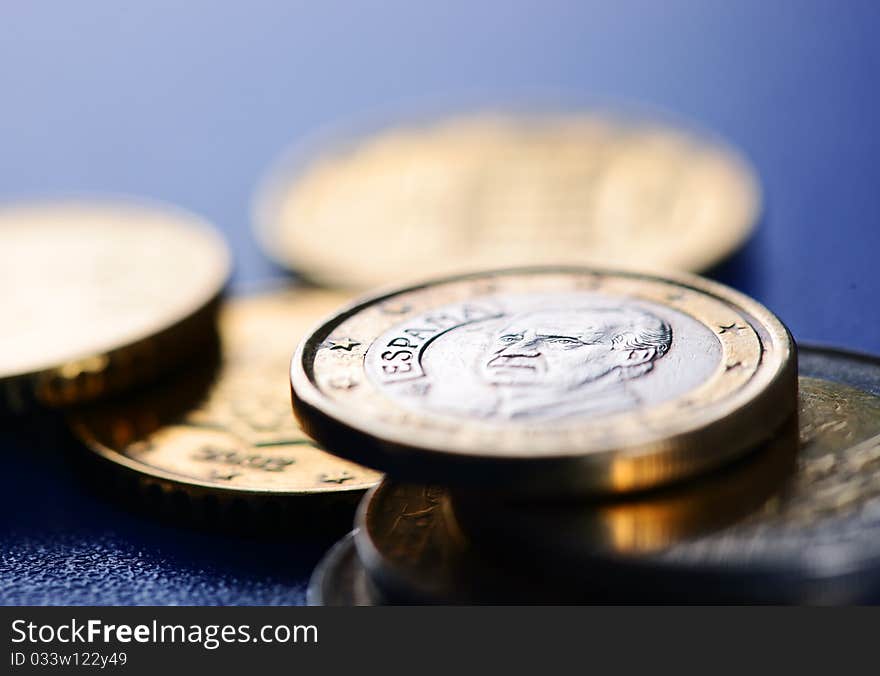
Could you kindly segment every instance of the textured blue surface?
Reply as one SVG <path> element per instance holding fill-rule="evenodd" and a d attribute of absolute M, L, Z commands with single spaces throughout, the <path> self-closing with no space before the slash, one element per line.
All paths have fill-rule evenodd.
<path fill-rule="evenodd" d="M 14 198 L 71 191 L 136 194 L 174 202 L 210 217 L 224 230 L 237 256 L 236 285 L 282 274 L 261 256 L 248 230 L 250 195 L 261 173 L 285 145 L 326 123 L 420 98 L 504 100 L 541 88 L 577 97 L 639 100 L 678 112 L 722 133 L 751 156 L 762 178 L 768 207 L 763 225 L 744 251 L 715 275 L 753 295 L 779 313 L 798 338 L 880 352 L 878 253 L 880 249 L 880 95 L 878 91 L 880 10 L 871 1 L 823 2 L 559 2 L 325 3 L 169 1 L 48 3 L 37 0 L 0 7 L 0 198 Z M 21 422 L 0 432 L 4 471 L 0 475 L 0 603 L 301 603 L 306 576 L 326 543 L 305 537 L 271 543 L 198 533 L 135 516 L 93 494 L 68 470 L 63 429 L 54 421 L 39 421 L 42 442 Z"/>

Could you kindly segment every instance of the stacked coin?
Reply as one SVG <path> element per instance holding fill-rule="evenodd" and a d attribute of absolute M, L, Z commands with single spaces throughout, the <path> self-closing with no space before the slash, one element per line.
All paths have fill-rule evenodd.
<path fill-rule="evenodd" d="M 126 201 L 80 200 L 6 208 L 0 214 L 0 269 L 21 292 L 6 298 L 6 316 L 17 317 L 22 329 L 6 336 L 7 365 L 0 362 L 3 408 L 24 411 L 38 404 L 69 408 L 69 423 L 93 462 L 85 475 L 154 512 L 228 526 L 232 515 L 244 516 L 244 525 L 300 523 L 314 514 L 307 506 L 346 505 L 379 480 L 378 473 L 321 452 L 290 418 L 284 377 L 291 345 L 311 322 L 347 301 L 345 296 L 316 291 L 282 290 L 224 301 L 220 297 L 230 269 L 227 247 L 207 223 L 177 210 Z M 728 253 L 749 234 L 760 206 L 754 175 L 737 153 L 705 135 L 639 119 L 588 113 L 551 115 L 473 115 L 392 129 L 332 150 L 291 174 L 288 164 L 272 174 L 258 202 L 258 231 L 273 257 L 330 286 L 360 287 L 405 278 L 427 270 L 533 260 L 612 260 L 701 269 Z M 354 240 L 363 227 L 385 243 L 372 253 L 337 242 Z M 344 358 L 356 354 L 354 342 L 333 340 L 330 351 Z M 687 459 L 660 472 L 674 477 L 700 464 Z M 383 368 L 404 372 L 403 353 Z M 627 471 L 652 474 L 644 463 Z M 639 475 L 633 483 L 655 480 Z"/>
<path fill-rule="evenodd" d="M 693 277 L 675 279 L 577 268 L 530 268 L 449 278 L 376 296 L 336 314 L 302 343 L 293 360 L 291 372 L 295 410 L 306 431 L 327 448 L 403 478 L 532 495 L 553 496 L 643 490 L 699 473 L 747 451 L 769 437 L 795 411 L 796 370 L 792 340 L 783 325 L 761 305 L 723 286 Z"/>
<path fill-rule="evenodd" d="M 447 278 L 374 296 L 335 314 L 300 344 L 291 367 L 294 408 L 305 430 L 330 451 L 384 470 L 389 476 L 362 501 L 353 536 L 333 550 L 312 581 L 312 602 L 374 602 L 795 601 L 828 602 L 863 599 L 874 593 L 877 561 L 872 540 L 877 484 L 869 470 L 880 447 L 880 366 L 865 359 L 859 378 L 853 377 L 852 356 L 810 350 L 801 368 L 799 408 L 795 344 L 782 324 L 765 308 L 728 288 L 693 277 L 662 277 L 590 269 L 528 268 Z"/>
<path fill-rule="evenodd" d="M 305 163 L 286 160 L 270 174 L 256 202 L 256 232 L 272 257 L 324 286 L 361 289 L 391 282 L 400 286 L 356 300 L 328 290 L 287 287 L 222 299 L 230 267 L 227 247 L 208 224 L 178 210 L 129 202 L 80 200 L 0 209 L 0 280 L 17 291 L 0 299 L 0 308 L 18 327 L 0 337 L 0 410 L 62 407 L 87 459 L 90 479 L 156 514 L 249 531 L 328 526 L 332 514 L 347 521 L 361 496 L 353 533 L 334 547 L 313 575 L 309 600 L 323 604 L 650 601 L 850 602 L 880 599 L 880 559 L 875 532 L 880 521 L 880 360 L 816 348 L 797 349 L 784 324 L 759 303 L 717 283 L 675 271 L 705 271 L 745 242 L 761 210 L 755 174 L 737 152 L 704 133 L 638 118 L 583 113 L 551 115 L 478 115 L 404 125 L 322 148 Z"/>
<path fill-rule="evenodd" d="M 462 503 L 451 501 L 448 490 L 408 485 L 383 485 L 362 508 L 356 545 L 351 535 L 330 552 L 313 577 L 310 592 L 311 603 L 337 605 L 407 602 L 698 602 L 866 603 L 880 600 L 878 533 L 880 522 L 876 461 L 880 448 L 880 359 L 810 347 L 801 351 L 801 412 L 799 454 L 793 457 L 785 447 L 755 457 L 753 470 L 743 463 L 676 491 L 630 503 L 537 506 L 484 504 L 480 522 L 456 515 Z M 740 513 L 728 523 L 680 534 L 680 509 L 693 497 L 686 521 L 693 521 L 695 511 L 720 507 L 712 492 L 731 483 L 747 492 L 754 478 L 761 507 Z M 406 585 L 392 575 L 402 568 L 411 572 Z M 395 507 L 400 520 L 389 530 Z M 669 538 L 668 524 L 675 524 L 676 537 Z M 371 513 L 385 508 L 386 517 Z"/>

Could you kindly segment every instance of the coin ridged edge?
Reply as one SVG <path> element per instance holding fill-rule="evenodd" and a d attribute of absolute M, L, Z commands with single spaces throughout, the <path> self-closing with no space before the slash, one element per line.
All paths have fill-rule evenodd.
<path fill-rule="evenodd" d="M 339 310 L 301 340 L 291 361 L 291 393 L 293 410 L 304 431 L 331 452 L 346 448 L 345 458 L 360 464 L 378 466 L 383 471 L 400 474 L 413 481 L 436 483 L 442 472 L 454 467 L 464 484 L 481 470 L 492 471 L 500 485 L 530 493 L 533 473 L 523 477 L 521 460 L 507 456 L 465 455 L 414 443 L 366 419 L 352 421 L 340 404 L 327 398 L 312 381 L 305 361 L 313 356 L 319 344 L 340 324 L 367 307 L 391 297 L 424 289 L 434 285 L 510 274 L 573 273 L 620 276 L 668 281 L 737 306 L 760 322 L 769 333 L 781 363 L 759 395 L 738 405 L 724 417 L 707 422 L 695 421 L 672 435 L 623 447 L 591 449 L 588 455 L 556 455 L 527 459 L 535 470 L 576 492 L 608 492 L 613 489 L 601 456 L 613 452 L 623 454 L 628 460 L 646 464 L 654 473 L 659 472 L 668 478 L 626 490 L 639 490 L 686 478 L 729 461 L 773 435 L 797 407 L 797 348 L 788 328 L 762 304 L 724 285 L 685 273 L 659 275 L 589 267 L 535 266 L 477 272 L 428 280 L 412 286 L 390 287 L 365 297 Z M 690 448 L 716 448 L 720 442 L 726 451 L 695 459 Z M 755 419 L 762 421 L 761 427 L 753 424 Z M 419 454 L 413 462 L 408 455 Z"/>
<path fill-rule="evenodd" d="M 76 460 L 87 482 L 107 497 L 151 516 L 214 530 L 252 531 L 259 533 L 321 529 L 323 523 L 347 527 L 365 488 L 312 494 L 304 493 L 270 493 L 238 490 L 232 491 L 182 482 L 180 477 L 170 479 L 148 474 L 98 453 L 77 436 Z"/>

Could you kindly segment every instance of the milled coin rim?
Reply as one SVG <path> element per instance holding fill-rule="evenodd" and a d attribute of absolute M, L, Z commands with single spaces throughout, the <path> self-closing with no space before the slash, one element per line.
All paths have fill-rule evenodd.
<path fill-rule="evenodd" d="M 306 500 L 310 497 L 355 495 L 369 490 L 376 484 L 362 485 L 347 485 L 343 488 L 331 486 L 306 490 L 277 490 L 252 488 L 219 484 L 157 468 L 134 460 L 105 445 L 88 434 L 88 428 L 85 423 L 75 418 L 75 413 L 68 416 L 68 427 L 79 442 L 94 456 L 137 479 L 148 482 L 159 483 L 169 488 L 186 492 L 192 490 L 202 490 L 216 497 L 250 496 L 264 498 L 292 499 L 299 498 Z M 323 449 L 315 449 L 327 453 Z"/>
<path fill-rule="evenodd" d="M 535 266 L 486 271 L 432 279 L 416 285 L 387 289 L 353 302 L 321 323 L 299 343 L 291 362 L 292 407 L 304 430 L 324 447 L 355 462 L 380 469 L 404 479 L 432 483 L 476 484 L 516 491 L 562 494 L 589 492 L 623 492 L 653 487 L 707 470 L 747 451 L 768 437 L 787 420 L 797 406 L 797 381 L 796 346 L 786 326 L 762 304 L 721 284 L 686 274 L 664 275 L 568 266 Z M 398 295 L 419 291 L 435 285 L 517 274 L 581 274 L 654 280 L 682 286 L 703 295 L 709 295 L 756 319 L 774 344 L 762 347 L 762 365 L 771 347 L 778 363 L 765 377 L 764 388 L 750 396 L 745 385 L 716 412 L 711 411 L 663 434 L 647 432 L 620 445 L 573 449 L 567 453 L 550 453 L 536 457 L 505 453 L 486 454 L 475 448 L 449 450 L 449 446 L 422 443 L 396 428 L 371 419 L 325 396 L 310 376 L 306 361 L 338 325 L 365 309 Z M 716 449 L 712 454 L 699 452 L 706 447 Z"/>

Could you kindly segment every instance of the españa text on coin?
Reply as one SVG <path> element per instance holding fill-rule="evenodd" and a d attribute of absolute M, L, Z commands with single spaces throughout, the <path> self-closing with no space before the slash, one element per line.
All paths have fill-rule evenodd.
<path fill-rule="evenodd" d="M 300 344 L 291 366 L 294 408 L 305 429 L 330 451 L 406 479 L 555 496 L 586 492 L 621 492 L 647 488 L 699 473 L 745 452 L 772 435 L 795 410 L 797 384 L 794 345 L 784 326 L 766 308 L 726 287 L 694 277 L 669 278 L 580 268 L 524 268 L 447 278 L 374 296 L 335 314 Z"/>

